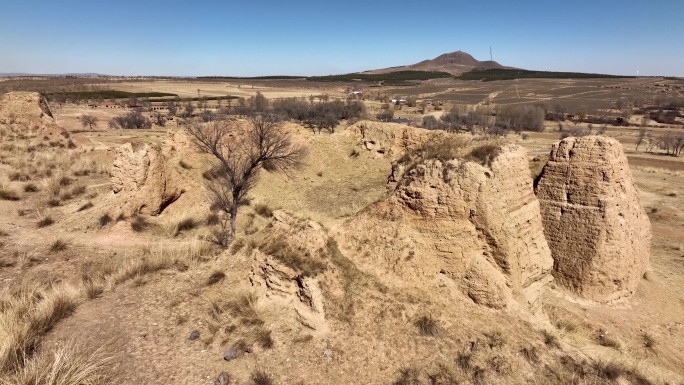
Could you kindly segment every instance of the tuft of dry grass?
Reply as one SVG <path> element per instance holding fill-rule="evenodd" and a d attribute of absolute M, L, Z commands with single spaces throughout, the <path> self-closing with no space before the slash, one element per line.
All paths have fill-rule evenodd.
<path fill-rule="evenodd" d="M 226 307 L 233 317 L 239 318 L 241 323 L 249 325 L 263 325 L 264 321 L 257 306 L 258 297 L 253 293 L 242 293 L 234 296 L 231 300 L 227 302 Z"/>
<path fill-rule="evenodd" d="M 93 203 L 92 202 L 88 202 L 79 207 L 77 211 L 79 212 L 84 211 L 93 207 L 94 207 Z"/>
<path fill-rule="evenodd" d="M 136 232 L 141 232 L 149 228 L 150 225 L 144 217 L 137 215 L 132 218 L 133 219 L 131 223 L 130 224 L 132 230 Z"/>
<path fill-rule="evenodd" d="M 263 217 L 268 218 L 272 217 L 273 213 L 273 211 L 265 204 L 258 203 L 260 204 L 254 204 L 254 212 Z"/>
<path fill-rule="evenodd" d="M 38 192 L 39 190 L 39 188 L 33 183 L 28 183 L 24 185 L 23 190 L 25 192 L 29 193 Z"/>
<path fill-rule="evenodd" d="M 414 321 L 414 325 L 418 328 L 419 333 L 423 336 L 436 336 L 439 332 L 439 327 L 437 321 L 428 315 L 429 316 L 423 316 Z"/>
<path fill-rule="evenodd" d="M 106 374 L 113 361 L 113 357 L 105 354 L 101 349 L 91 353 L 86 353 L 77 345 L 73 341 L 60 345 L 29 360 L 21 369 L 17 369 L 5 378 L 0 379 L 0 385 L 104 385 L 112 383 Z"/>
<path fill-rule="evenodd" d="M 110 214 L 104 213 L 106 214 L 102 214 L 99 219 L 98 222 L 99 227 L 101 228 L 105 227 L 110 224 L 113 220 L 111 216 L 108 215 Z"/>
<path fill-rule="evenodd" d="M 3 311 L 0 315 L 0 354 L 0 372 L 11 373 L 20 368 L 34 349 L 38 346 L 42 337 L 53 328 L 56 323 L 70 315 L 76 308 L 81 300 L 81 292 L 75 287 L 65 284 L 56 285 L 46 289 L 36 285 L 24 284 L 20 289 L 12 293 L 3 293 Z"/>
<path fill-rule="evenodd" d="M 652 335 L 645 331 L 642 335 L 642 340 L 644 347 L 645 347 L 650 350 L 654 351 L 657 345 L 657 341 Z"/>
<path fill-rule="evenodd" d="M 44 216 L 44 217 L 40 219 L 37 223 L 37 227 L 40 228 L 42 228 L 53 225 L 54 224 L 54 220 L 49 216 Z"/>
<path fill-rule="evenodd" d="M 184 232 L 189 231 L 197 227 L 199 224 L 194 218 L 190 216 L 185 215 L 179 217 L 173 218 L 168 222 L 164 226 L 167 236 L 171 237 L 175 237 Z"/>
<path fill-rule="evenodd" d="M 210 286 L 223 281 L 225 278 L 225 273 L 221 271 L 214 271 L 207 279 L 205 283 L 205 285 Z"/>
<path fill-rule="evenodd" d="M 0 200 L 14 201 L 18 201 L 22 199 L 21 198 L 17 192 L 7 184 L 3 184 L 1 185 L 0 186 Z"/>
<path fill-rule="evenodd" d="M 50 243 L 49 250 L 53 253 L 63 251 L 67 249 L 68 247 L 68 242 L 65 241 L 61 239 L 57 238 Z"/>
<path fill-rule="evenodd" d="M 260 369 L 258 369 L 251 374 L 250 378 L 252 382 L 253 385 L 273 385 L 273 381 L 270 375 L 268 374 L 264 371 Z"/>

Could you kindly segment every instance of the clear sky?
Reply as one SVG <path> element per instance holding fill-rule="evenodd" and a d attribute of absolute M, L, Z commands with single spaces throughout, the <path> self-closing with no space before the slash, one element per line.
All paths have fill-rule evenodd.
<path fill-rule="evenodd" d="M 225 75 L 237 76 L 338 74 L 414 63 L 456 50 L 464 50 L 480 60 L 488 59 L 491 44 L 495 60 L 505 65 L 528 69 L 626 74 L 656 75 L 684 76 L 684 0 L 487 0 L 412 0 L 336 0 L 239 0 L 212 1 L 206 0 L 0 0 L 0 72 L 53 73 L 93 72 L 117 75 L 175 75 L 180 76 Z"/>

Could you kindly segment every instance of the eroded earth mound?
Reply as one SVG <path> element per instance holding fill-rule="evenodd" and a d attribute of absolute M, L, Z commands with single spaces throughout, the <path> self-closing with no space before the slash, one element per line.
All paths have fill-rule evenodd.
<path fill-rule="evenodd" d="M 567 138 L 554 145 L 548 162 L 544 168 L 537 185 L 537 196 L 541 204 L 545 231 L 554 259 L 554 274 L 560 283 L 583 297 L 598 301 L 609 301 L 633 294 L 649 263 L 651 232 L 650 221 L 641 203 L 621 144 L 615 139 L 599 136 L 577 137 Z"/>
<path fill-rule="evenodd" d="M 433 159 L 425 161 L 406 171 L 389 198 L 371 206 L 364 212 L 346 224 L 346 240 L 356 246 L 361 263 L 394 273 L 405 283 L 423 285 L 430 281 L 447 282 L 479 304 L 494 308 L 511 308 L 519 307 L 536 312 L 540 306 L 538 300 L 544 285 L 551 280 L 552 259 L 543 231 L 539 203 L 534 194 L 524 148 L 513 145 L 507 145 L 498 150 L 496 157 L 488 164 L 483 165 L 473 161 L 455 159 L 444 161 Z"/>

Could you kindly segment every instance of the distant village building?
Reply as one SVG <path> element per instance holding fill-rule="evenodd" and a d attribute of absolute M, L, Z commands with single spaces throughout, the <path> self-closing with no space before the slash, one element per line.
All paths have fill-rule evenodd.
<path fill-rule="evenodd" d="M 402 104 L 406 104 L 407 102 L 407 100 L 403 99 L 390 99 L 390 102 L 396 105 Z"/>

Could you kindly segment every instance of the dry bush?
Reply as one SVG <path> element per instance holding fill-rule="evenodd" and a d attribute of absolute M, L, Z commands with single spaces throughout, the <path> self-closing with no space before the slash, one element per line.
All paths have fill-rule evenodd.
<path fill-rule="evenodd" d="M 254 211 L 259 215 L 265 218 L 269 218 L 273 215 L 273 211 L 265 204 L 260 204 L 260 203 L 254 205 Z"/>
<path fill-rule="evenodd" d="M 399 378 L 391 384 L 393 385 L 421 385 L 422 381 L 420 379 L 420 371 L 412 367 L 408 367 L 400 369 L 399 374 Z"/>
<path fill-rule="evenodd" d="M 31 193 L 39 191 L 39 188 L 33 183 L 29 183 L 25 185 L 24 186 L 23 188 L 24 192 Z"/>
<path fill-rule="evenodd" d="M 655 350 L 655 349 L 657 345 L 657 340 L 650 334 L 646 332 L 642 334 L 642 339 L 644 347 L 651 350 Z"/>
<path fill-rule="evenodd" d="M 137 215 L 136 215 L 131 219 L 133 219 L 131 223 L 130 224 L 132 230 L 136 232 L 140 232 L 144 231 L 149 228 L 150 224 L 148 223 L 146 219 L 141 216 Z"/>
<path fill-rule="evenodd" d="M 92 202 L 88 202 L 79 207 L 77 211 L 79 212 L 84 211 L 93 207 L 94 207 L 93 203 Z"/>
<path fill-rule="evenodd" d="M 99 227 L 102 228 L 110 224 L 113 220 L 109 214 L 105 213 L 106 214 L 102 214 L 99 219 L 98 222 Z"/>
<path fill-rule="evenodd" d="M 253 385 L 272 385 L 273 381 L 269 374 L 268 374 L 264 371 L 259 369 L 252 373 L 250 377 L 251 380 Z"/>
<path fill-rule="evenodd" d="M 239 319 L 241 323 L 248 325 L 263 325 L 264 321 L 257 306 L 257 301 L 258 299 L 254 293 L 244 293 L 233 296 L 233 298 L 226 303 L 226 308 L 232 316 Z"/>
<path fill-rule="evenodd" d="M 3 182 L 0 186 L 0 200 L 15 201 L 19 201 L 21 198 L 15 189 L 14 189 L 10 187 L 8 182 Z"/>
<path fill-rule="evenodd" d="M 168 237 L 177 237 L 181 232 L 189 231 L 197 227 L 200 224 L 194 218 L 186 214 L 170 219 L 164 226 L 165 231 Z"/>
<path fill-rule="evenodd" d="M 49 216 L 44 216 L 37 222 L 37 226 L 38 228 L 42 228 L 53 225 L 54 224 L 54 220 Z"/>
<path fill-rule="evenodd" d="M 225 278 L 225 273 L 221 271 L 214 271 L 207 279 L 205 283 L 206 286 L 210 286 L 223 281 Z"/>
<path fill-rule="evenodd" d="M 544 344 L 550 347 L 556 348 L 560 348 L 560 343 L 557 336 L 554 334 L 546 330 L 542 330 L 542 334 L 544 342 Z"/>
<path fill-rule="evenodd" d="M 42 353 L 28 361 L 22 368 L 11 373 L 5 378 L 0 379 L 0 385 L 104 385 L 112 383 L 106 374 L 113 363 L 113 357 L 105 354 L 101 349 L 91 353 L 86 353 L 72 341 Z"/>
<path fill-rule="evenodd" d="M 423 336 L 436 336 L 439 332 L 439 327 L 437 321 L 430 316 L 423 316 L 414 321 L 414 325 L 418 328 L 419 333 Z"/>
<path fill-rule="evenodd" d="M 273 347 L 274 343 L 270 330 L 267 330 L 261 328 L 257 330 L 256 335 L 256 340 L 262 348 L 266 349 L 270 349 Z"/>
<path fill-rule="evenodd" d="M 500 146 L 495 144 L 491 144 L 487 143 L 479 146 L 471 150 L 467 156 L 467 159 L 474 161 L 484 166 L 490 166 L 493 161 L 499 154 L 501 150 Z"/>
<path fill-rule="evenodd" d="M 50 243 L 49 250 L 49 251 L 53 253 L 63 251 L 67 249 L 68 247 L 68 242 L 67 242 L 59 238 L 54 240 Z"/>

